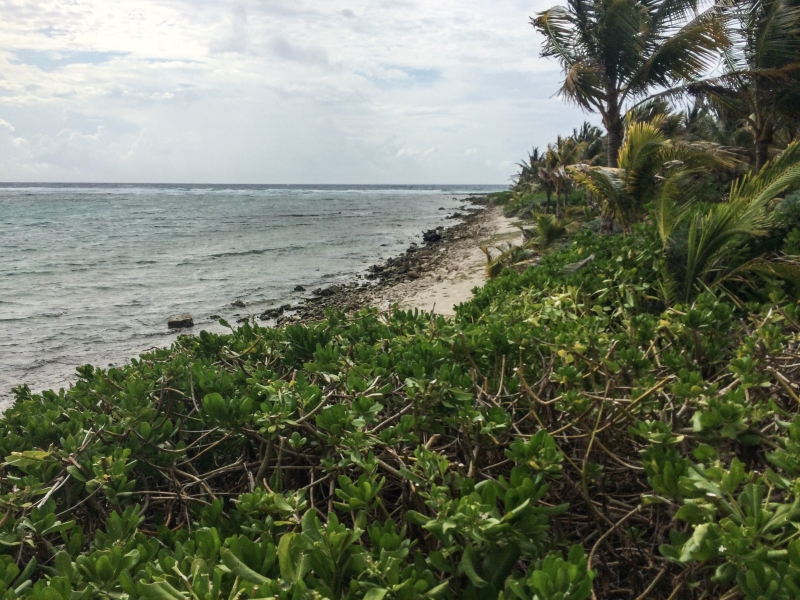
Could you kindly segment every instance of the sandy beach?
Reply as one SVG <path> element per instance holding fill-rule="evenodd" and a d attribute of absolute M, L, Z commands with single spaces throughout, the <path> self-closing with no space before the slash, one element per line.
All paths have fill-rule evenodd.
<path fill-rule="evenodd" d="M 441 247 L 431 262 L 431 268 L 416 280 L 402 281 L 374 295 L 374 306 L 380 309 L 387 309 L 396 304 L 403 308 L 418 309 L 444 315 L 454 315 L 454 307 L 470 299 L 474 288 L 484 285 L 486 278 L 486 257 L 480 246 L 493 246 L 520 239 L 520 231 L 512 225 L 513 220 L 503 216 L 501 207 L 493 206 L 483 211 L 476 227 L 452 242 Z"/>
<path fill-rule="evenodd" d="M 323 319 L 325 308 L 332 307 L 351 313 L 367 306 L 387 310 L 394 306 L 410 309 L 417 309 L 443 315 L 454 315 L 454 307 L 472 298 L 472 289 L 486 283 L 486 257 L 480 246 L 503 246 L 509 242 L 518 241 L 521 234 L 510 219 L 503 216 L 502 207 L 487 205 L 484 197 L 471 198 L 473 206 L 461 214 L 461 221 L 451 227 L 440 230 L 441 240 L 423 245 L 413 245 L 403 253 L 380 264 L 373 265 L 364 279 L 347 284 L 316 290 L 313 296 L 305 298 L 300 304 L 273 309 L 260 317 L 279 325 L 292 322 L 310 322 Z"/>

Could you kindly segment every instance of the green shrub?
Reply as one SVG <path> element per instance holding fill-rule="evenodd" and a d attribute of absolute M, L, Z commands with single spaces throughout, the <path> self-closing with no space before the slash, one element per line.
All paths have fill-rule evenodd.
<path fill-rule="evenodd" d="M 588 598 L 591 594 L 666 597 L 679 585 L 689 597 L 794 597 L 800 577 L 796 531 L 800 523 L 800 410 L 797 341 L 800 337 L 800 305 L 777 295 L 765 304 L 735 305 L 726 295 L 702 294 L 689 305 L 666 306 L 659 291 L 660 244 L 651 228 L 641 227 L 628 236 L 595 236 L 585 232 L 523 274 L 506 270 L 458 308 L 455 319 L 399 310 L 383 315 L 369 309 L 350 317 L 331 311 L 325 322 L 271 329 L 247 323 L 225 335 L 181 336 L 170 349 L 153 350 L 121 368 L 79 367 L 77 384 L 67 390 L 35 394 L 22 385 L 0 422 L 0 502 L 0 591 L 4 598 L 208 598 L 477 599 Z M 650 587 L 656 579 L 674 584 Z"/>
<path fill-rule="evenodd" d="M 800 255 L 800 228 L 796 228 L 790 231 L 784 240 L 783 248 L 783 252 L 789 255 L 796 256 Z"/>

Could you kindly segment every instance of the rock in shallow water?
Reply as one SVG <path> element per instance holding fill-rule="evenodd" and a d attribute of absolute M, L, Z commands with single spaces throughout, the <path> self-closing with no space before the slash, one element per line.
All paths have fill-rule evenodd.
<path fill-rule="evenodd" d="M 173 329 L 177 329 L 191 327 L 194 325 L 192 316 L 187 313 L 180 315 L 174 316 L 168 319 L 168 328 Z"/>
<path fill-rule="evenodd" d="M 320 288 L 313 290 L 313 294 L 323 297 L 327 297 L 335 295 L 341 291 L 341 286 L 337 285 L 332 285 L 326 288 Z"/>
<path fill-rule="evenodd" d="M 423 232 L 423 241 L 427 243 L 434 243 L 439 241 L 443 238 L 437 230 L 433 229 Z"/>

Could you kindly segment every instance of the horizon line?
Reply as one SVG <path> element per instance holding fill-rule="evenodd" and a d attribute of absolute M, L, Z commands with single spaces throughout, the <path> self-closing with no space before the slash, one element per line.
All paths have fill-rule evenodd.
<path fill-rule="evenodd" d="M 11 185 L 125 185 L 203 185 L 222 185 L 277 186 L 392 186 L 396 187 L 403 186 L 468 186 L 472 187 L 487 186 L 500 186 L 509 185 L 505 183 L 318 183 L 244 183 L 222 182 L 126 182 L 104 181 L 0 181 L 0 186 Z"/>

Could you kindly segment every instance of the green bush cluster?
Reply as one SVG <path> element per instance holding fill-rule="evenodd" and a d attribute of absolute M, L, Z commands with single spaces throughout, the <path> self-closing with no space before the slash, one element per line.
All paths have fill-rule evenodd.
<path fill-rule="evenodd" d="M 506 271 L 485 286 L 450 319 L 400 310 L 384 315 L 368 309 L 350 317 L 331 311 L 324 322 L 271 329 L 247 323 L 225 335 L 182 337 L 169 349 L 153 350 L 122 368 L 81 367 L 74 388 L 34 394 L 23 385 L 0 422 L 0 506 L 0 594 L 7 599 L 141 598 L 176 599 L 257 598 L 406 599 L 436 598 L 580 600 L 595 596 L 699 597 L 794 598 L 800 585 L 800 374 L 800 305 L 777 291 L 746 304 L 706 292 L 690 305 L 664 306 L 657 290 L 660 243 L 651 228 L 641 227 L 632 235 L 600 237 L 585 233 L 523 273 Z"/>

